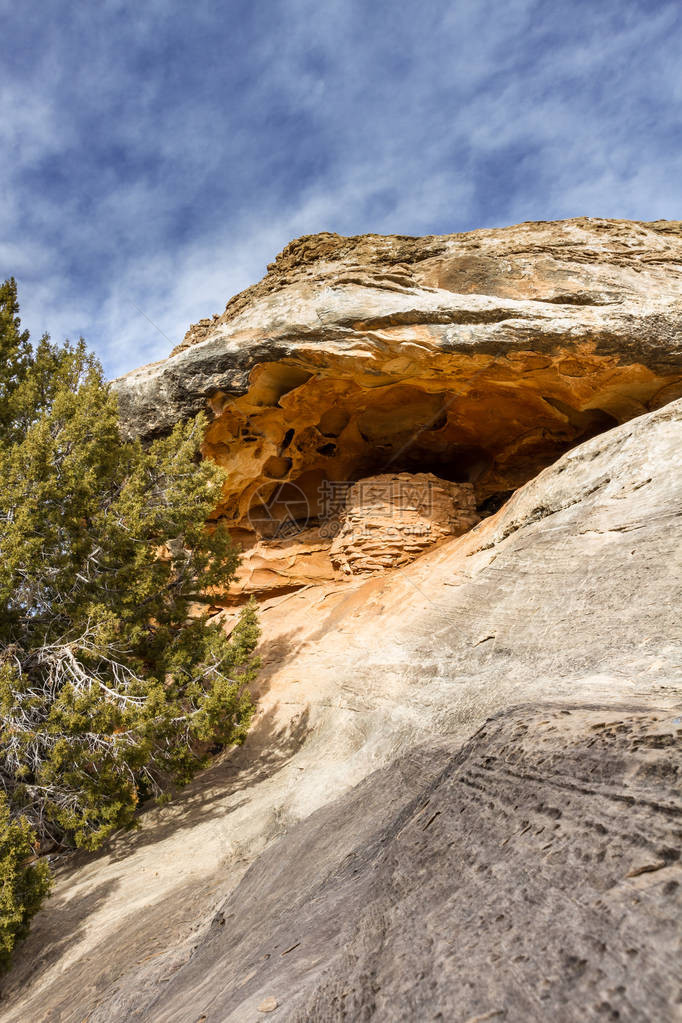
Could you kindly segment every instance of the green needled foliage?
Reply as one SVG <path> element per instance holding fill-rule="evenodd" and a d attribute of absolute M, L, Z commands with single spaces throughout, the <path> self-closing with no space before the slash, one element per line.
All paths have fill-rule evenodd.
<path fill-rule="evenodd" d="M 15 284 L 11 279 L 0 288 L 0 773 L 0 792 L 6 796 L 9 817 L 0 817 L 0 843 L 20 840 L 5 838 L 10 818 L 33 828 L 40 842 L 96 848 L 114 829 L 131 824 L 140 801 L 188 781 L 205 760 L 209 745 L 242 742 L 253 710 L 246 686 L 258 668 L 253 652 L 259 633 L 254 606 L 247 606 L 230 638 L 207 620 L 210 587 L 232 579 L 239 559 L 225 529 L 205 527 L 219 496 L 224 472 L 198 456 L 204 429 L 202 418 L 176 427 L 172 434 L 147 446 L 120 440 L 116 397 L 104 381 L 100 366 L 82 344 L 57 346 L 44 337 L 33 351 L 19 323 Z"/>
<path fill-rule="evenodd" d="M 26 379 L 31 360 L 31 348 L 28 331 L 21 331 L 15 281 L 12 277 L 0 286 L 0 437 L 9 442 L 13 437 L 17 422 L 21 421 L 21 404 L 17 392 Z"/>
<path fill-rule="evenodd" d="M 49 867 L 45 862 L 36 860 L 35 836 L 26 819 L 12 821 L 6 800 L 0 795 L 0 970 L 8 966 L 15 943 L 27 933 L 30 920 L 49 891 L 51 882 Z"/>

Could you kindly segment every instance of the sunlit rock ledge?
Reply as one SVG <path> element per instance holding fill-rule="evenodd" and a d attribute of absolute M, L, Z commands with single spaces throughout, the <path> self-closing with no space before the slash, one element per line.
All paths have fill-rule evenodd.
<path fill-rule="evenodd" d="M 682 470 L 681 240 L 679 223 L 640 224 L 589 219 L 427 239 L 317 236 L 288 245 L 262 282 L 231 300 L 224 314 L 192 327 L 180 351 L 117 382 L 126 429 L 148 439 L 203 408 L 211 418 L 205 453 L 225 465 L 228 481 L 215 517 L 224 519 L 245 547 L 239 592 L 222 595 L 216 610 L 229 630 L 248 591 L 257 595 L 262 629 L 258 710 L 244 747 L 224 754 L 170 805 L 144 812 L 140 832 L 116 836 L 101 854 L 62 862 L 55 888 L 2 983 L 0 1021 L 242 1023 L 266 1012 L 286 1022 L 449 1020 L 675 1020 L 682 882 L 679 848 L 682 687 Z M 405 544 L 358 575 L 334 566 L 325 509 L 309 504 L 335 483 L 348 486 L 339 528 L 357 513 L 353 490 L 371 478 L 421 474 L 469 493 L 478 522 L 398 565 Z M 413 506 L 390 503 L 400 522 Z"/>
<path fill-rule="evenodd" d="M 225 467 L 228 479 L 213 518 L 227 524 L 245 553 L 239 579 L 217 602 L 231 602 L 249 593 L 280 593 L 334 575 L 321 499 L 326 487 L 388 473 L 428 473 L 448 482 L 472 485 L 479 518 L 496 511 L 513 492 L 578 443 L 682 396 L 682 229 L 678 222 L 636 223 L 585 218 L 436 237 L 314 235 L 290 243 L 271 265 L 263 280 L 229 301 L 225 312 L 190 328 L 182 344 L 166 360 L 135 371 L 115 382 L 127 431 L 150 438 L 200 410 L 210 417 L 203 453 Z M 299 527 L 283 533 L 293 513 Z"/>

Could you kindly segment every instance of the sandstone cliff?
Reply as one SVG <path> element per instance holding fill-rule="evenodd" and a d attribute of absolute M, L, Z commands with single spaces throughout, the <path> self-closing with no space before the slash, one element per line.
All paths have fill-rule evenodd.
<path fill-rule="evenodd" d="M 240 587 L 215 599 L 228 628 L 245 590 L 261 600 L 264 669 L 259 714 L 245 747 L 223 758 L 169 807 L 148 811 L 140 834 L 120 836 L 103 856 L 64 862 L 56 894 L 41 914 L 3 989 L 1 1020 L 202 1021 L 295 1020 L 676 1020 L 675 947 L 681 906 L 679 763 L 682 705 L 682 399 L 682 235 L 679 224 L 581 220 L 427 239 L 315 236 L 289 245 L 260 284 L 232 300 L 222 316 L 193 327 L 180 351 L 117 382 L 130 431 L 149 437 L 201 408 L 212 416 L 205 450 L 229 471 L 223 501 L 217 511 L 247 548 Z M 389 506 L 385 479 L 422 473 L 437 483 L 430 510 L 398 501 L 397 525 L 434 524 L 435 538 L 401 562 L 381 540 Z M 357 564 L 357 546 L 342 546 L 358 517 L 382 527 L 371 535 L 369 572 L 343 571 L 339 564 Z M 339 533 L 330 538 L 320 496 L 331 483 L 348 487 Z M 378 475 L 383 481 L 369 517 L 354 488 Z"/>
<path fill-rule="evenodd" d="M 130 374 L 117 383 L 124 419 L 131 431 L 146 437 L 168 429 L 179 418 L 208 408 L 212 419 L 205 452 L 227 468 L 229 477 L 217 515 L 229 524 L 246 551 L 240 589 L 262 595 L 334 577 L 320 499 L 326 485 L 387 473 L 425 471 L 450 481 L 472 483 L 483 514 L 498 507 L 514 491 L 576 443 L 682 395 L 682 228 L 676 223 L 639 224 L 587 219 L 432 238 L 312 236 L 290 243 L 260 283 L 230 301 L 224 314 L 191 328 L 183 344 L 169 359 Z M 263 546 L 253 520 L 268 521 L 270 540 L 293 512 L 302 527 Z"/>

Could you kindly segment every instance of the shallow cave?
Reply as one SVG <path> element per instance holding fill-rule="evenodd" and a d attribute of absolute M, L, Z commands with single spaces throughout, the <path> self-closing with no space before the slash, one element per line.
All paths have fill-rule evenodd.
<path fill-rule="evenodd" d="M 279 523 L 288 519 L 313 525 L 321 519 L 320 494 L 325 486 L 388 473 L 429 473 L 445 481 L 472 484 L 480 516 L 491 514 L 516 490 L 572 447 L 646 410 L 661 386 L 661 379 L 640 366 L 614 367 L 613 361 L 585 358 L 579 363 L 558 353 L 554 360 L 530 354 L 527 359 L 489 359 L 484 366 L 464 359 L 447 372 L 425 366 L 424 378 L 395 379 L 374 368 L 371 374 L 313 373 L 280 363 L 256 367 L 248 394 L 215 405 L 216 418 L 206 435 L 205 452 L 229 470 L 223 499 L 215 514 L 232 526 L 254 531 L 251 512 L 255 506 L 270 517 L 275 526 L 254 532 L 272 536 Z"/>
<path fill-rule="evenodd" d="M 334 546 L 352 517 L 346 499 L 353 482 L 402 474 L 425 474 L 421 486 L 437 488 L 439 507 L 455 509 L 427 523 L 439 543 L 498 511 L 514 492 L 573 447 L 664 402 L 671 384 L 642 366 L 618 366 L 614 359 L 585 355 L 578 359 L 558 351 L 554 357 L 525 352 L 504 358 L 461 356 L 427 360 L 420 375 L 401 380 L 373 361 L 370 367 L 352 359 L 313 373 L 281 364 L 254 367 L 248 392 L 238 397 L 217 394 L 212 402 L 215 417 L 205 436 L 204 453 L 228 470 L 222 498 L 212 517 L 224 522 L 244 551 L 238 580 L 220 599 L 232 604 L 253 593 L 260 597 L 291 592 L 299 587 L 337 579 L 339 562 L 389 567 L 400 562 L 402 552 L 427 548 L 409 534 L 414 509 L 397 508 L 405 529 L 396 543 L 388 537 L 334 557 Z M 384 505 L 369 526 L 380 531 L 389 516 Z M 330 510 L 328 494 L 340 494 Z"/>
<path fill-rule="evenodd" d="M 494 459 L 484 448 L 473 445 L 462 445 L 454 444 L 441 450 L 433 450 L 418 435 L 414 440 L 395 450 L 390 444 L 368 450 L 360 459 L 351 478 L 356 479 L 386 473 L 431 473 L 439 478 L 453 482 L 475 482 L 485 472 L 492 467 Z"/>
<path fill-rule="evenodd" d="M 320 429 L 320 424 L 288 429 L 286 440 L 287 456 L 273 455 L 264 463 L 256 501 L 266 506 L 274 528 L 289 516 L 313 526 L 325 515 L 319 499 L 327 484 L 347 483 L 386 474 L 426 473 L 453 483 L 470 483 L 474 487 L 479 514 L 483 517 L 496 512 L 514 491 L 572 447 L 618 424 L 616 418 L 602 409 L 577 410 L 560 401 L 539 399 L 544 404 L 535 426 L 510 424 L 506 443 L 477 444 L 465 442 L 455 417 L 448 417 L 447 406 L 455 405 L 451 395 L 437 395 L 443 407 L 433 423 L 424 420 L 423 400 L 417 405 L 418 419 L 415 415 L 415 402 L 396 406 L 393 410 L 366 408 L 357 414 L 347 410 L 335 411 L 337 427 L 343 424 L 332 442 Z"/>

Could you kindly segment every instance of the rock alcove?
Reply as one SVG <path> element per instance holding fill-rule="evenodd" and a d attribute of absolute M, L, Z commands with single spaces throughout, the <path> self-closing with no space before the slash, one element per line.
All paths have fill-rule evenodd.
<path fill-rule="evenodd" d="M 164 434 L 178 421 L 208 408 L 213 418 L 205 440 L 205 454 L 225 467 L 229 476 L 214 516 L 227 524 L 245 551 L 239 584 L 220 599 L 241 601 L 244 593 L 276 593 L 336 575 L 321 496 L 330 485 L 395 474 L 426 474 L 472 490 L 478 517 L 492 514 L 518 489 L 576 444 L 681 397 L 680 318 L 682 239 L 679 222 L 636 223 L 579 218 L 566 222 L 533 224 L 436 237 L 314 235 L 294 240 L 278 255 L 261 281 L 230 299 L 223 313 L 194 325 L 168 359 L 134 371 L 116 383 L 122 416 L 131 435 L 147 438 Z"/>
<path fill-rule="evenodd" d="M 395 359 L 360 367 L 344 357 L 317 372 L 292 362 L 264 363 L 253 368 L 247 393 L 235 397 L 218 392 L 209 399 L 215 417 L 207 432 L 204 453 L 228 469 L 228 480 L 214 518 L 224 520 L 245 553 L 240 578 L 220 600 L 229 603 L 251 593 L 270 595 L 289 591 L 305 584 L 390 568 L 463 531 L 499 508 L 513 492 L 572 447 L 665 401 L 666 379 L 640 365 L 619 366 L 612 358 L 591 354 L 587 345 L 585 352 L 512 352 L 502 357 L 449 355 L 432 357 L 419 375 L 401 375 Z M 339 496 L 359 481 L 379 479 L 385 483 L 396 477 L 420 479 L 430 500 L 435 491 L 455 493 L 460 512 L 433 522 L 423 543 L 405 542 L 400 502 L 392 499 L 392 524 L 379 509 L 369 559 L 340 556 L 337 534 L 350 532 L 346 513 L 339 510 Z M 383 555 L 381 531 L 389 528 Z M 359 525 L 356 487 L 354 522 Z"/>

